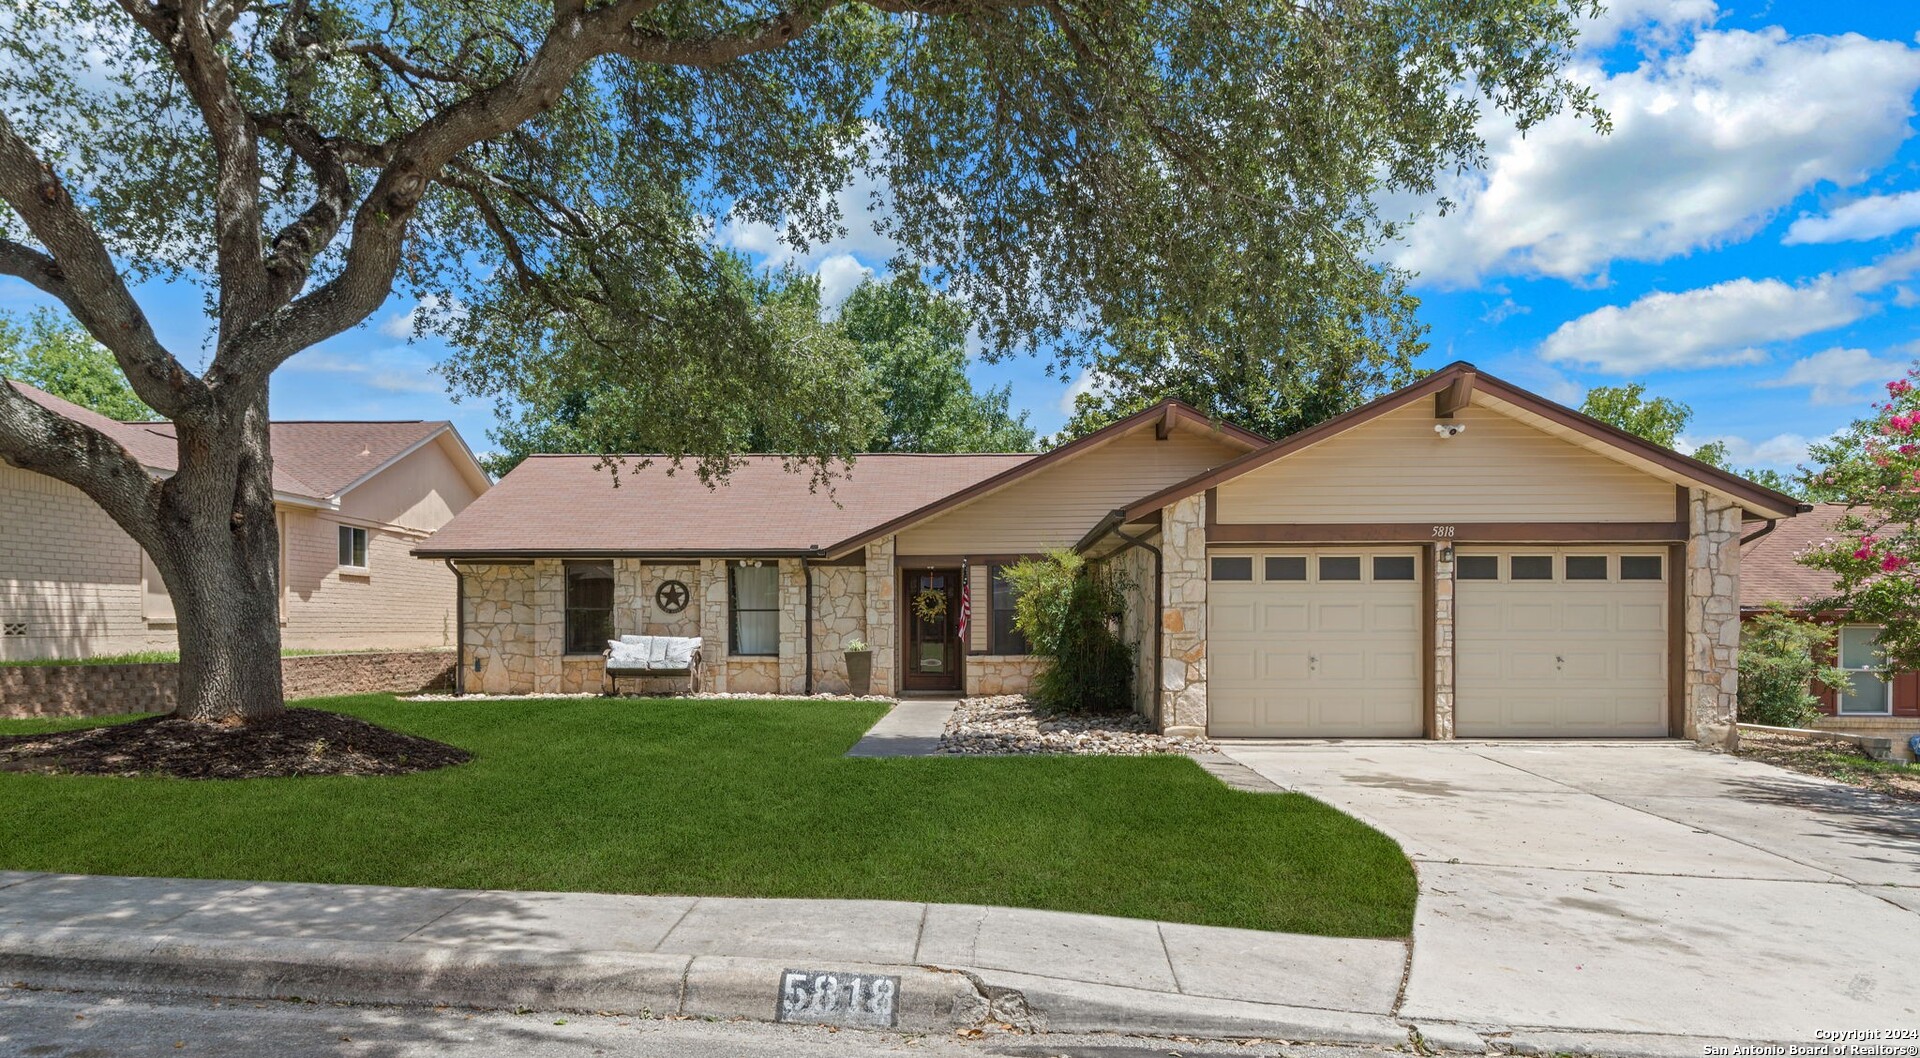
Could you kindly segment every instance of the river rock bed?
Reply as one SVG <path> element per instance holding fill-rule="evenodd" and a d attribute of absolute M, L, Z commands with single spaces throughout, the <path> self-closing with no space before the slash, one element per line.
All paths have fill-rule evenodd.
<path fill-rule="evenodd" d="M 970 755 L 1063 754 L 1106 755 L 1136 755 L 1208 752 L 1215 747 L 1204 738 L 1173 738 L 1154 732 L 1148 719 L 1133 713 L 1114 715 L 1063 715 L 1037 712 L 1022 695 L 1004 695 L 964 699 L 947 722 L 940 744 L 942 753 Z"/>

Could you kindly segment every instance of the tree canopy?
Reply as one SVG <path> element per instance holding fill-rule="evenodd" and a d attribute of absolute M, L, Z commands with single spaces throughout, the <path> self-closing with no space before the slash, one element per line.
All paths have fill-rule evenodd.
<path fill-rule="evenodd" d="M 21 380 L 51 394 L 117 420 L 151 419 L 153 412 L 132 391 L 110 351 L 52 310 L 42 309 L 29 313 L 23 326 L 16 315 L 0 312 L 0 377 Z"/>
<path fill-rule="evenodd" d="M 1600 386 L 1588 390 L 1579 410 L 1585 414 L 1668 448 L 1678 450 L 1682 435 L 1693 420 L 1694 412 L 1690 405 L 1670 398 L 1646 396 L 1646 387 L 1640 383 L 1629 383 L 1621 386 Z M 1802 496 L 1805 484 L 1770 468 L 1735 469 L 1731 464 L 1726 444 L 1720 440 L 1696 446 L 1689 454 L 1694 458 L 1720 469 L 1733 471 L 1757 483 L 1790 495 Z"/>

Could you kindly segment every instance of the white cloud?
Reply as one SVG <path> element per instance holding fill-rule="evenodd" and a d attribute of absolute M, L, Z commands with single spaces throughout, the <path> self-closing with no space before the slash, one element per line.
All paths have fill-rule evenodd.
<path fill-rule="evenodd" d="M 390 393 L 445 395 L 446 384 L 431 371 L 431 364 L 406 355 L 400 350 L 365 353 L 355 356 L 324 350 L 312 350 L 295 355 L 285 366 L 290 370 L 355 376 L 367 388 Z"/>
<path fill-rule="evenodd" d="M 1616 43 L 1630 33 L 1644 45 L 1661 46 L 1670 44 L 1688 30 L 1710 25 L 1720 16 L 1715 0 L 1609 0 L 1603 12 L 1596 18 L 1587 21 L 1580 32 L 1580 47 L 1588 49 L 1606 48 Z"/>
<path fill-rule="evenodd" d="M 1876 311 L 1879 305 L 1866 297 L 1913 275 L 1920 267 L 1920 251 L 1910 250 L 1881 259 L 1870 265 L 1790 284 L 1778 279 L 1736 279 L 1682 293 L 1652 292 L 1624 306 L 1608 306 L 1563 323 L 1541 344 L 1541 356 L 1550 362 L 1584 366 L 1622 374 L 1665 369 L 1685 369 L 1757 363 L 1768 358 L 1761 346 L 1843 326 Z"/>
<path fill-rule="evenodd" d="M 1804 215 L 1790 225 L 1782 240 L 1786 244 L 1827 243 L 1871 240 L 1920 226 L 1920 190 L 1890 195 L 1869 196 L 1845 204 L 1823 215 Z"/>
<path fill-rule="evenodd" d="M 817 272 L 820 283 L 821 308 L 823 315 L 836 312 L 845 300 L 861 283 L 874 274 L 873 269 L 863 266 L 852 254 L 842 253 L 826 259 L 820 263 Z"/>
<path fill-rule="evenodd" d="M 1797 361 L 1781 377 L 1759 383 L 1767 387 L 1806 387 L 1810 389 L 1812 403 L 1816 405 L 1840 405 L 1866 403 L 1871 397 L 1860 392 L 1864 387 L 1873 386 L 1904 376 L 1906 364 L 1899 360 L 1878 358 L 1864 349 L 1833 347 L 1813 354 Z"/>
<path fill-rule="evenodd" d="M 1680 452 L 1690 453 L 1702 445 L 1717 442 L 1725 445 L 1729 462 L 1736 467 L 1770 468 L 1787 472 L 1806 460 L 1809 445 L 1827 437 L 1813 437 L 1792 433 L 1781 433 L 1756 442 L 1734 435 L 1694 438 L 1678 438 Z"/>
<path fill-rule="evenodd" d="M 1107 378 L 1091 368 L 1085 368 L 1070 383 L 1060 399 L 1059 408 L 1062 414 L 1069 415 L 1073 414 L 1077 398 L 1084 394 L 1100 393 L 1108 384 Z"/>
<path fill-rule="evenodd" d="M 458 317 L 462 308 L 456 304 L 451 311 L 443 314 L 441 300 L 437 295 L 427 294 L 405 312 L 386 317 L 378 323 L 377 328 L 383 335 L 398 339 L 413 339 L 419 334 L 423 313 L 429 326 L 440 316 L 445 316 L 449 321 Z"/>
<path fill-rule="evenodd" d="M 1791 36 L 1777 27 L 1758 31 L 1700 30 L 1682 50 L 1647 55 L 1635 69 L 1608 75 L 1591 53 L 1579 56 L 1569 74 L 1595 87 L 1614 124 L 1604 137 L 1575 115 L 1561 114 L 1520 137 L 1495 114 L 1485 124 L 1489 165 L 1439 189 L 1459 207 L 1446 217 L 1429 216 L 1412 225 L 1395 263 L 1420 271 L 1425 283 L 1462 287 L 1489 273 L 1543 274 L 1573 281 L 1602 280 L 1612 260 L 1660 260 L 1748 237 L 1803 190 L 1822 182 L 1850 187 L 1885 162 L 1908 136 L 1914 92 L 1920 88 L 1920 48 L 1859 36 Z M 1631 24 L 1647 15 L 1701 21 L 1701 4 L 1639 2 L 1607 25 Z"/>

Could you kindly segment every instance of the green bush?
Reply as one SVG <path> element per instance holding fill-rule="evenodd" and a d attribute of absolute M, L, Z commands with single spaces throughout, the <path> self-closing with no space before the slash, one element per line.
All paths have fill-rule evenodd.
<path fill-rule="evenodd" d="M 1848 674 L 1832 665 L 1834 630 L 1796 617 L 1781 609 L 1772 610 L 1746 623 L 1742 630 L 1739 663 L 1738 719 L 1744 723 L 1801 728 L 1809 726 L 1819 714 L 1814 682 L 1832 688 L 1846 685 Z"/>
<path fill-rule="evenodd" d="M 1115 571 L 1090 566 L 1083 557 L 1070 551 L 1054 551 L 1041 558 L 1025 560 L 1005 568 L 1004 573 L 1016 595 L 1014 623 L 1027 639 L 1033 652 L 1046 659 L 1030 689 L 1029 697 L 1043 709 L 1068 713 L 1115 713 L 1132 711 L 1133 651 L 1118 634 L 1125 607 L 1125 584 Z"/>

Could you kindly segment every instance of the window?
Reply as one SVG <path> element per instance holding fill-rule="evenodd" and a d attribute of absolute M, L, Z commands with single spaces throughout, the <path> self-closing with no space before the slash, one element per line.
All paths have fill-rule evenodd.
<path fill-rule="evenodd" d="M 1211 579 L 1217 581 L 1251 581 L 1253 577 L 1253 559 L 1249 556 L 1213 557 L 1210 563 Z"/>
<path fill-rule="evenodd" d="M 1837 700 L 1837 712 L 1841 714 L 1890 714 L 1890 684 L 1882 679 L 1878 667 L 1884 660 L 1878 648 L 1878 639 L 1881 629 L 1877 626 L 1843 626 L 1839 632 L 1839 667 L 1847 671 L 1850 677 L 1848 685 L 1840 689 Z"/>
<path fill-rule="evenodd" d="M 1660 580 L 1662 576 L 1662 561 L 1659 555 L 1623 555 L 1620 559 L 1620 575 L 1622 580 Z"/>
<path fill-rule="evenodd" d="M 1307 577 L 1307 559 L 1303 556 L 1269 556 L 1264 559 L 1264 576 L 1267 581 L 1305 581 Z"/>
<path fill-rule="evenodd" d="M 363 527 L 339 526 L 338 557 L 338 566 L 359 569 L 367 569 L 367 530 Z"/>
<path fill-rule="evenodd" d="M 1373 580 L 1378 581 L 1411 581 L 1415 579 L 1415 562 L 1413 556 L 1374 556 L 1373 561 Z"/>
<path fill-rule="evenodd" d="M 1608 556 L 1581 555 L 1577 556 L 1570 555 L 1565 558 L 1565 579 L 1572 581 L 1580 580 L 1599 581 L 1608 580 Z"/>
<path fill-rule="evenodd" d="M 565 598 L 565 649 L 567 654 L 600 654 L 613 636 L 614 576 L 612 562 L 568 562 L 564 564 Z"/>
<path fill-rule="evenodd" d="M 992 655 L 1024 655 L 1032 653 L 1028 641 L 1015 625 L 1014 618 L 1016 594 L 1011 583 L 1005 579 L 1003 566 L 995 564 L 989 567 L 990 596 L 991 602 L 989 648 Z"/>
<path fill-rule="evenodd" d="M 1553 559 L 1551 555 L 1531 556 L 1514 555 L 1509 558 L 1509 578 L 1515 581 L 1531 580 L 1536 581 L 1549 581 L 1553 579 Z"/>
<path fill-rule="evenodd" d="M 1499 560 L 1496 555 L 1460 555 L 1457 560 L 1456 579 L 1469 580 L 1498 580 Z"/>
<path fill-rule="evenodd" d="M 779 633 L 779 569 L 776 563 L 734 563 L 729 568 L 731 612 L 730 653 L 735 656 L 777 656 Z"/>
<path fill-rule="evenodd" d="M 1361 577 L 1360 557 L 1356 556 L 1321 556 L 1319 560 L 1319 580 L 1324 581 L 1359 581 Z"/>

